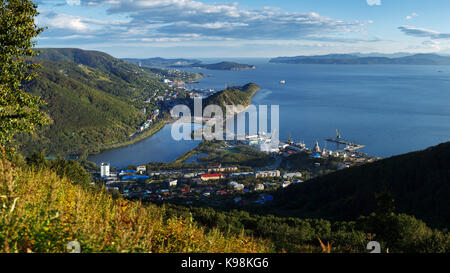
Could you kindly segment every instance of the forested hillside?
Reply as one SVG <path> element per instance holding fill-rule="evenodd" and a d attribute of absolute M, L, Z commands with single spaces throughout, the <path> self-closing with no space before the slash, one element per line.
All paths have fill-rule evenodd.
<path fill-rule="evenodd" d="M 234 87 L 228 88 L 220 92 L 214 94 L 205 99 L 203 103 L 204 106 L 211 105 L 216 105 L 221 106 L 225 114 L 225 105 L 241 105 L 245 107 L 250 105 L 252 96 L 261 89 L 257 84 L 253 83 L 249 83 L 240 88 Z"/>
<path fill-rule="evenodd" d="M 160 76 L 113 57 L 101 52 L 76 49 L 39 49 L 40 55 L 32 60 L 42 65 L 38 72 L 38 78 L 30 82 L 25 86 L 25 90 L 44 99 L 47 104 L 43 106 L 43 110 L 50 116 L 51 124 L 41 129 L 33 135 L 23 135 L 18 138 L 22 152 L 27 155 L 33 152 L 45 149 L 50 155 L 60 155 L 79 154 L 85 151 L 96 151 L 107 145 L 128 140 L 130 135 L 136 132 L 136 126 L 144 121 L 146 117 L 140 110 L 144 108 L 150 111 L 152 106 L 142 102 L 158 95 L 164 95 L 169 87 L 159 82 Z"/>

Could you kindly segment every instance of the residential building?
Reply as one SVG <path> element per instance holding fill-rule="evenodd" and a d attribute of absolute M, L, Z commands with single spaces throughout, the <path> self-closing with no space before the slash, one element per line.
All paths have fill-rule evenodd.
<path fill-rule="evenodd" d="M 300 172 L 297 172 L 293 173 L 284 173 L 282 177 L 284 178 L 282 179 L 286 179 L 295 178 L 302 177 L 302 174 Z"/>
<path fill-rule="evenodd" d="M 274 170 L 272 171 L 259 171 L 255 172 L 255 176 L 256 178 L 273 177 L 280 177 L 280 171 L 278 170 Z"/>
<path fill-rule="evenodd" d="M 225 178 L 223 177 L 225 176 L 221 173 L 218 173 L 214 174 L 207 174 L 201 175 L 201 180 L 204 181 L 217 180 Z"/>

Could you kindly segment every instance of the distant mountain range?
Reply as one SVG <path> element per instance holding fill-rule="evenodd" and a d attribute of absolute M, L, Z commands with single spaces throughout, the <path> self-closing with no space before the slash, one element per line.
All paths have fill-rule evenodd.
<path fill-rule="evenodd" d="M 137 58 L 123 58 L 122 60 L 132 63 L 139 66 L 158 67 L 180 66 L 201 63 L 201 61 L 193 59 L 184 59 L 180 58 L 174 59 L 166 59 L 158 57 L 154 58 L 141 59 Z"/>
<path fill-rule="evenodd" d="M 387 64 L 394 65 L 392 64 L 407 65 L 450 65 L 450 56 L 443 56 L 435 54 L 418 54 L 400 57 L 369 56 L 350 54 L 328 54 L 330 55 L 307 56 L 285 57 L 279 57 L 271 59 L 270 62 L 275 63 L 300 64 Z"/>
<path fill-rule="evenodd" d="M 203 68 L 211 70 L 241 70 L 252 69 L 256 69 L 256 66 L 252 65 L 245 64 L 241 64 L 234 62 L 218 62 L 220 63 L 209 64 L 205 64 L 197 63 L 186 66 L 171 66 L 174 67 L 194 67 Z"/>
<path fill-rule="evenodd" d="M 236 70 L 255 69 L 255 65 L 241 64 L 234 62 L 222 62 L 211 64 L 203 64 L 201 61 L 193 59 L 184 59 L 180 58 L 176 59 L 166 59 L 157 57 L 155 58 L 140 59 L 134 58 L 127 58 L 121 59 L 139 66 L 154 67 L 182 68 L 191 68 L 195 67 L 198 68 L 202 68 L 212 70 Z"/>

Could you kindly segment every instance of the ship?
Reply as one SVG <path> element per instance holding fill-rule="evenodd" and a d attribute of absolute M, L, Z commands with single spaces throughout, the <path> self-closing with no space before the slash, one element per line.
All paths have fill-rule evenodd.
<path fill-rule="evenodd" d="M 281 80 L 280 82 L 281 84 L 285 84 L 287 82 L 285 80 Z"/>

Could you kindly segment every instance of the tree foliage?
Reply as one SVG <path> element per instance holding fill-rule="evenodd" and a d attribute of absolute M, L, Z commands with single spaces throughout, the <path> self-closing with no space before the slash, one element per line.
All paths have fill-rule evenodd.
<path fill-rule="evenodd" d="M 30 1 L 26 0 L 2 0 L 0 8 L 0 119 L 0 144 L 5 144 L 10 143 L 15 133 L 23 131 L 30 132 L 37 126 L 45 124 L 46 120 L 44 113 L 39 111 L 39 106 L 43 103 L 40 99 L 30 94 L 23 91 L 21 83 L 32 80 L 37 75 L 31 71 L 36 69 L 37 65 L 31 63 L 26 59 L 36 54 L 32 49 L 36 44 L 32 39 L 44 30 L 36 26 L 34 19 L 38 14 L 36 5 Z"/>

